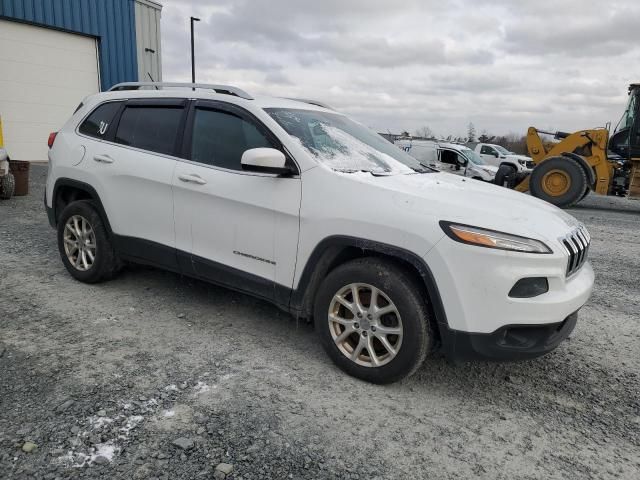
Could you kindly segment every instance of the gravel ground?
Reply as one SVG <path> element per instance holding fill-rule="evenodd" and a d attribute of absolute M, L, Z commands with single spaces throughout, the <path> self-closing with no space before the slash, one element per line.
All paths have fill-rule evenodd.
<path fill-rule="evenodd" d="M 476 363 L 453 366 L 440 357 L 429 358 L 414 377 L 390 386 L 375 386 L 350 378 L 334 367 L 316 342 L 312 327 L 297 323 L 267 303 L 178 275 L 141 267 L 128 268 L 115 281 L 93 286 L 77 283 L 66 273 L 58 256 L 54 231 L 48 227 L 42 202 L 45 167 L 32 168 L 32 195 L 0 203 L 0 478 L 272 478 L 332 478 L 635 479 L 640 478 L 640 200 L 590 197 L 571 212 L 588 226 L 593 238 L 591 256 L 598 282 L 571 338 L 543 359 L 513 364 Z"/>

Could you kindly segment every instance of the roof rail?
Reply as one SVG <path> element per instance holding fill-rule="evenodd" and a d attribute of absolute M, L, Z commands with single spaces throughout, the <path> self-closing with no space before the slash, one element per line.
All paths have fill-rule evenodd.
<path fill-rule="evenodd" d="M 323 102 L 310 99 L 299 98 L 285 97 L 284 98 L 286 99 L 300 102 L 324 108 L 335 111 L 335 108 L 334 108 Z"/>
<path fill-rule="evenodd" d="M 137 90 L 144 88 L 149 88 L 162 89 L 166 87 L 171 88 L 206 89 L 213 90 L 217 93 L 233 95 L 248 100 L 253 100 L 253 97 L 243 90 L 233 86 L 227 85 L 204 84 L 194 83 L 157 82 L 126 82 L 122 83 L 119 83 L 111 87 L 108 91 L 114 91 Z"/>

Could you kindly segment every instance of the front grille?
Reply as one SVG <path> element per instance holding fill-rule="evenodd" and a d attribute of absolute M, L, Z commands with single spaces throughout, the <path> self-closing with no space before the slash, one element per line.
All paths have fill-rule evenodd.
<path fill-rule="evenodd" d="M 534 162 L 529 160 L 530 161 L 526 161 L 526 167 L 530 169 L 533 169 L 535 165 L 535 163 Z"/>
<path fill-rule="evenodd" d="M 579 227 L 566 236 L 560 239 L 565 249 L 569 255 L 568 260 L 566 273 L 567 277 L 578 271 L 587 259 L 588 251 L 590 244 L 590 235 L 584 226 Z"/>

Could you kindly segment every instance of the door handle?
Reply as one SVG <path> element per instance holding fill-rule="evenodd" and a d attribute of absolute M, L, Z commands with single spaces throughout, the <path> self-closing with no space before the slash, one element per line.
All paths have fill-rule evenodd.
<path fill-rule="evenodd" d="M 105 154 L 101 155 L 96 155 L 92 158 L 97 162 L 110 164 L 114 162 L 114 160 L 108 155 Z"/>
<path fill-rule="evenodd" d="M 178 176 L 179 180 L 180 180 L 187 183 L 192 183 L 200 185 L 203 185 L 207 183 L 206 180 L 195 174 L 183 174 Z"/>

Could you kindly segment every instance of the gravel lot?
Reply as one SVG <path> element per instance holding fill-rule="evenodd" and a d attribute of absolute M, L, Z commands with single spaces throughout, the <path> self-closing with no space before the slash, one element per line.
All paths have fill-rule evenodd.
<path fill-rule="evenodd" d="M 73 281 L 58 258 L 54 231 L 49 228 L 42 203 L 45 167 L 32 168 L 32 195 L 0 202 L 0 478 L 225 478 L 335 478 L 638 479 L 640 470 L 640 200 L 590 197 L 571 212 L 588 226 L 593 238 L 591 257 L 598 283 L 571 338 L 550 355 L 533 361 L 511 364 L 480 363 L 451 365 L 441 357 L 430 358 L 413 378 L 388 386 L 375 386 L 350 378 L 334 367 L 316 342 L 312 327 L 297 323 L 268 303 L 177 275 L 142 267 L 127 268 L 114 282 L 91 286 Z"/>

